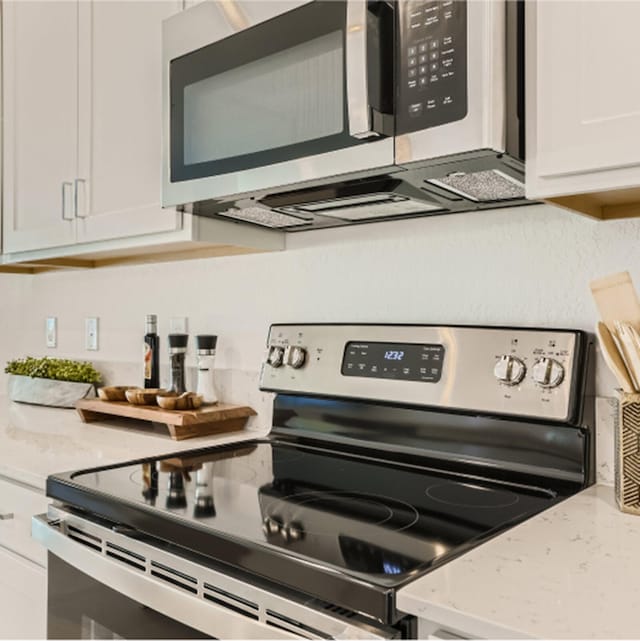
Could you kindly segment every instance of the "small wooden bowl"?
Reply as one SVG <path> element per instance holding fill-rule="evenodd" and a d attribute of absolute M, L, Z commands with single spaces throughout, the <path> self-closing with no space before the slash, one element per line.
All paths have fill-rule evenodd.
<path fill-rule="evenodd" d="M 100 399 L 104 401 L 115 402 L 122 402 L 126 401 L 126 391 L 132 389 L 137 389 L 132 386 L 108 386 L 104 387 L 98 388 L 97 392 Z"/>
<path fill-rule="evenodd" d="M 203 396 L 190 392 L 186 392 L 178 397 L 174 392 L 170 392 L 163 394 L 159 394 L 156 398 L 157 403 L 161 408 L 169 410 L 185 410 L 198 409 L 203 404 Z"/>
<path fill-rule="evenodd" d="M 125 391 L 126 400 L 130 403 L 136 405 L 156 405 L 156 401 L 157 395 L 165 392 L 167 390 L 161 389 L 150 389 L 134 388 Z"/>
<path fill-rule="evenodd" d="M 183 409 L 197 409 L 201 407 L 203 403 L 203 397 L 204 396 L 189 392 L 182 395 L 179 399 L 183 401 L 184 405 Z"/>
<path fill-rule="evenodd" d="M 157 404 L 163 409 L 170 410 L 175 410 L 177 405 L 178 397 L 175 392 L 165 392 L 157 395 L 156 400 Z"/>

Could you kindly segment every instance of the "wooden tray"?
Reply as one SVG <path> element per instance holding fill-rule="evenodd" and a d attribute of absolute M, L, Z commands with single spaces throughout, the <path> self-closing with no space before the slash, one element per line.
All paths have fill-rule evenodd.
<path fill-rule="evenodd" d="M 181 440 L 194 437 L 243 429 L 249 417 L 257 414 L 251 407 L 225 404 L 220 404 L 205 406 L 195 410 L 166 410 L 156 406 L 133 405 L 127 402 L 113 402 L 96 399 L 86 399 L 76 402 L 76 408 L 84 424 L 113 417 L 121 417 L 165 424 L 173 440 Z"/>

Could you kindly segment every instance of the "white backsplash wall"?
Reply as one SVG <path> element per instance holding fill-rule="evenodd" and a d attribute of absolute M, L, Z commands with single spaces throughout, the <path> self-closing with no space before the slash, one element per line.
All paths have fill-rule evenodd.
<path fill-rule="evenodd" d="M 219 334 L 218 368 L 248 373 L 237 381 L 253 381 L 262 359 L 267 331 L 271 322 L 337 321 L 496 324 L 593 328 L 597 315 L 589 292 L 590 279 L 627 268 L 640 288 L 640 219 L 600 223 L 544 204 L 523 207 L 418 219 L 290 235 L 286 252 L 84 271 L 80 270 L 31 276 L 3 276 L 0 280 L 2 327 L 0 334 L 0 360 L 19 354 L 63 356 L 110 362 L 114 370 L 138 371 L 145 314 L 158 313 L 164 362 L 170 316 L 188 316 L 190 334 L 213 333 Z M 100 351 L 84 351 L 84 319 L 88 316 L 100 317 Z M 58 349 L 48 350 L 44 344 L 44 319 L 50 315 L 58 317 Z M 609 397 L 615 384 L 607 370 L 598 367 L 598 394 Z M 238 384 L 232 392 L 236 398 L 248 395 Z M 192 341 L 189 362 L 194 365 Z"/>

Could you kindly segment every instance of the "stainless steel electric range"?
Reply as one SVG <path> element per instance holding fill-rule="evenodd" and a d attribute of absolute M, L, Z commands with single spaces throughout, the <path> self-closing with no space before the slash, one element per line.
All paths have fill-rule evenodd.
<path fill-rule="evenodd" d="M 34 518 L 33 533 L 49 550 L 49 637 L 245 638 L 388 638 L 416 636 L 416 620 L 396 609 L 396 594 L 403 586 L 506 529 L 570 496 L 593 481 L 593 399 L 589 394 L 591 340 L 581 331 L 441 326 L 341 325 L 272 325 L 261 376 L 261 389 L 275 392 L 272 428 L 268 437 L 108 467 L 55 475 L 48 479 L 47 494 L 56 501 L 48 514 Z"/>

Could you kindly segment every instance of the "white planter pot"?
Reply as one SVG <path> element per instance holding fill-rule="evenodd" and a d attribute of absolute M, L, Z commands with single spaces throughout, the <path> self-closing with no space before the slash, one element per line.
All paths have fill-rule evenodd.
<path fill-rule="evenodd" d="M 95 386 L 92 384 L 62 381 L 40 378 L 36 378 L 9 374 L 8 379 L 8 395 L 10 400 L 19 402 L 65 408 L 73 408 L 78 400 L 85 398 L 91 398 L 96 396 Z"/>

